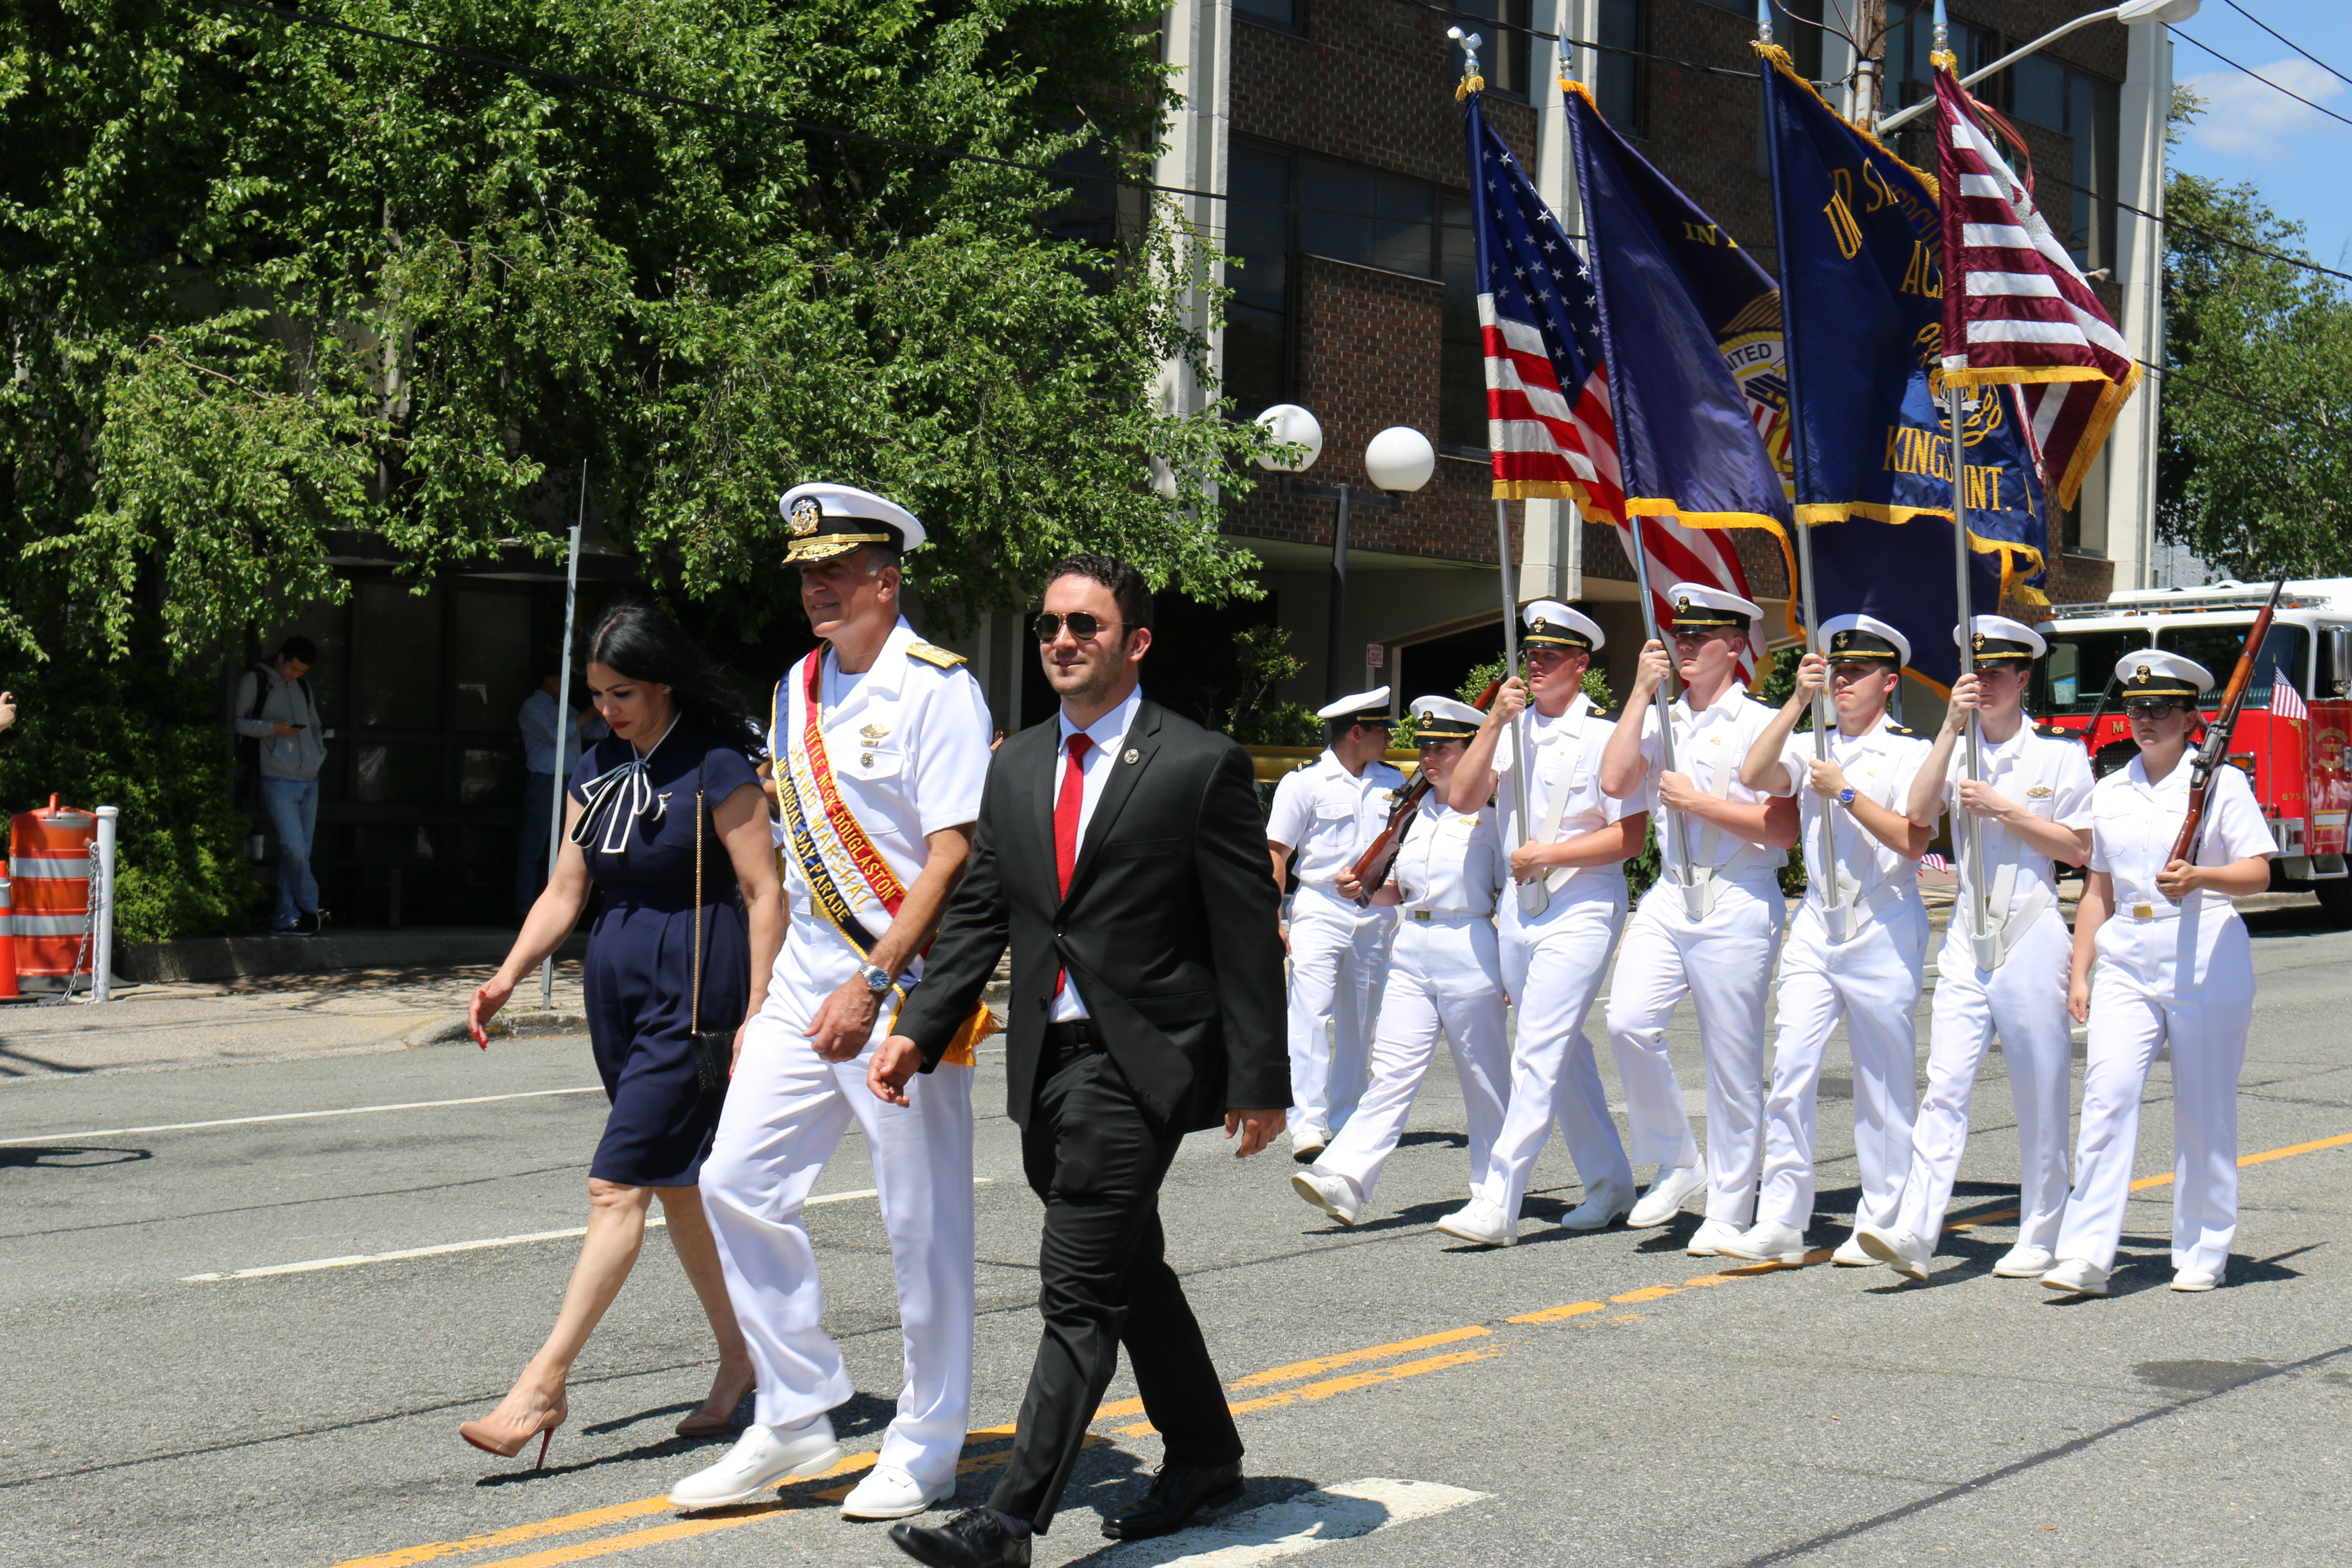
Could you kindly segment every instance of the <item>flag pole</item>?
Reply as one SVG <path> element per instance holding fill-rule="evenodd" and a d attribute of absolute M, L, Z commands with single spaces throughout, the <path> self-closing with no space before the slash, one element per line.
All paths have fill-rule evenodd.
<path fill-rule="evenodd" d="M 555 717 L 555 773 L 548 851 L 548 879 L 554 880 L 562 841 L 563 805 L 568 780 L 563 763 L 571 682 L 574 613 L 579 558 L 584 514 L 589 464 L 583 458 L 578 519 L 570 531 L 562 662 L 559 676 L 558 712 Z M 542 961 L 541 977 L 541 1012 L 552 1011 L 554 961 L 552 952 Z"/>
<path fill-rule="evenodd" d="M 1673 654 L 1658 626 L 1642 531 L 1643 516 L 1629 511 L 1627 515 L 1646 640 L 1659 643 L 1667 655 L 1670 675 L 1660 682 L 1653 697 L 1659 726 L 1661 773 L 1677 771 L 1672 731 L 1671 694 Z M 1660 813 L 1665 830 L 1662 835 L 1664 850 L 1677 874 L 1676 879 L 1683 891 L 1686 914 L 1695 921 L 1706 918 L 1705 895 L 1694 886 L 1686 826 L 1678 813 L 1662 808 Z"/>
<path fill-rule="evenodd" d="M 1517 635 L 1518 606 L 1515 589 L 1508 530 L 1507 500 L 1497 497 L 1494 502 L 1497 530 L 1504 636 L 1506 643 L 1506 679 L 1519 675 Z M 1527 842 L 1529 833 L 1528 752 L 1525 732 L 1525 708 L 1511 720 L 1512 767 L 1516 834 L 1507 851 L 1513 854 Z M 1517 882 L 1522 912 L 1531 917 L 1543 914 L 1549 906 L 1548 877 L 1540 876 L 1532 880 Z"/>

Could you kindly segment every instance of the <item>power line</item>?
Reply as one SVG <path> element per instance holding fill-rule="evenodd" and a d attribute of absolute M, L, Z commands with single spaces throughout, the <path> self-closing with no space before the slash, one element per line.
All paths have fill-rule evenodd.
<path fill-rule="evenodd" d="M 2308 60 L 2348 84 L 2352 84 L 2352 79 L 2284 37 L 2252 15 L 2235 0 L 2225 0 L 2231 7 L 2254 25 Z"/>
<path fill-rule="evenodd" d="M 2169 31 L 2226 64 L 2288 97 L 2343 123 L 2352 126 L 2352 118 L 2337 112 L 2302 96 L 2220 53 L 2187 33 L 2177 26 L 2166 24 Z"/>

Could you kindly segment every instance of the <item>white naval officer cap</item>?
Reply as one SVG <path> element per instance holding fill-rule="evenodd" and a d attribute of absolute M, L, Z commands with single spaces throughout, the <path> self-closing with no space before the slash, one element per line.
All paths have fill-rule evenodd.
<path fill-rule="evenodd" d="M 1972 616 L 1969 627 L 1973 657 L 1978 665 L 1994 662 L 2030 663 L 2048 651 L 2045 639 L 2032 627 L 2012 618 L 1992 615 Z M 1960 632 L 1956 626 L 1954 636 L 1956 643 L 1960 639 Z"/>
<path fill-rule="evenodd" d="M 1592 651 L 1604 647 L 1605 636 L 1600 626 L 1588 616 L 1559 601 L 1541 598 L 1529 604 L 1521 611 L 1525 631 L 1519 641 L 1522 647 L 1530 648 L 1548 647 Z"/>
<path fill-rule="evenodd" d="M 1477 732 L 1486 716 L 1477 708 L 1450 697 L 1430 694 L 1415 699 L 1409 708 L 1416 721 L 1415 739 L 1423 743 L 1439 741 L 1466 740 Z"/>
<path fill-rule="evenodd" d="M 1820 626 L 1821 651 L 1829 658 L 1891 659 L 1898 666 L 1908 665 L 1912 652 L 1906 637 L 1895 627 L 1876 618 L 1858 613 L 1833 616 Z"/>
<path fill-rule="evenodd" d="M 905 508 L 876 493 L 852 486 L 811 481 L 792 488 L 780 500 L 780 510 L 790 528 L 792 541 L 785 557 L 789 563 L 829 559 L 867 544 L 879 544 L 901 554 L 920 545 L 927 536 L 922 524 Z"/>
<path fill-rule="evenodd" d="M 1317 717 L 1329 723 L 1341 724 L 1362 724 L 1392 727 L 1393 723 L 1388 710 L 1391 694 L 1390 687 L 1383 685 L 1373 689 L 1340 699 L 1318 710 Z"/>
<path fill-rule="evenodd" d="M 2122 699 L 2185 699 L 2192 701 L 2217 684 L 2211 673 L 2201 665 L 2177 653 L 2155 648 L 2141 648 L 2126 653 L 2117 665 L 2115 676 Z"/>
<path fill-rule="evenodd" d="M 1682 581 L 1666 589 L 1666 597 L 1674 611 L 1670 626 L 1673 630 L 1711 631 L 1726 627 L 1746 628 L 1764 613 L 1757 604 L 1727 590 L 1705 584 Z"/>

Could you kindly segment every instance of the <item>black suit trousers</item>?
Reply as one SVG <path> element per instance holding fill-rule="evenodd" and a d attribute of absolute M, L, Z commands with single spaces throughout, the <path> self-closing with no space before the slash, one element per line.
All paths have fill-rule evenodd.
<path fill-rule="evenodd" d="M 1050 1524 L 1124 1344 L 1150 1420 L 1163 1436 L 1167 1460 L 1213 1466 L 1239 1459 L 1244 1450 L 1217 1373 L 1175 1272 L 1165 1261 L 1157 1195 L 1183 1134 L 1150 1116 L 1116 1067 L 1099 1051 L 1076 1055 L 1054 1067 L 1037 1088 L 1034 1110 L 1023 1132 L 1026 1178 L 1046 1206 L 1040 1258 L 1043 1337 L 1020 1415 L 1015 1447 L 991 1505 L 1044 1531 Z"/>

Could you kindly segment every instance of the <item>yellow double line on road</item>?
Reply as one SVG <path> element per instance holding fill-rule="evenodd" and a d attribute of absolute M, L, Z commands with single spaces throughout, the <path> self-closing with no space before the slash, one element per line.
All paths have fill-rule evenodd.
<path fill-rule="evenodd" d="M 1324 1399 L 1498 1357 L 1515 1342 L 1497 1338 L 1493 1325 L 1473 1324 L 1387 1343 L 1287 1363 L 1232 1381 L 1229 1407 L 1236 1416 Z M 740 1526 L 836 1503 L 852 1489 L 843 1480 L 871 1468 L 878 1456 L 870 1452 L 846 1458 L 823 1475 L 788 1489 L 774 1501 L 707 1512 L 663 1524 L 497 1559 L 470 1568 L 551 1568 Z M 402 1568 L 597 1531 L 675 1510 L 666 1496 L 656 1496 L 497 1531 L 458 1541 L 426 1543 L 341 1563 L 334 1568 Z M 1608 1298 L 1549 1307 L 1502 1319 L 1502 1324 L 1530 1327 L 1551 1325 L 1604 1311 L 1611 1306 L 1636 1306 L 1696 1290 L 1785 1271 L 1792 1265 L 1762 1263 L 1738 1267 L 1670 1284 L 1645 1287 Z M 989 1450 L 965 1456 L 957 1467 L 960 1477 L 1000 1468 L 1009 1460 L 1013 1426 L 971 1431 L 967 1442 Z M 2242 1168 L 2352 1144 L 2350 1133 L 2245 1155 L 2238 1162 Z M 1140 1399 L 1108 1402 L 1097 1410 L 1097 1423 L 1142 1415 Z M 2014 1208 L 1977 1213 L 1946 1227 L 1957 1231 L 2016 1216 Z M 1116 1426 L 1094 1441 L 1150 1436 L 1155 1429 L 1148 1421 Z M 2155 1189 L 2174 1180 L 2168 1173 L 2135 1181 L 2133 1191 Z M 1819 1262 L 1830 1255 L 1823 1249 L 1807 1254 L 1807 1262 Z"/>

